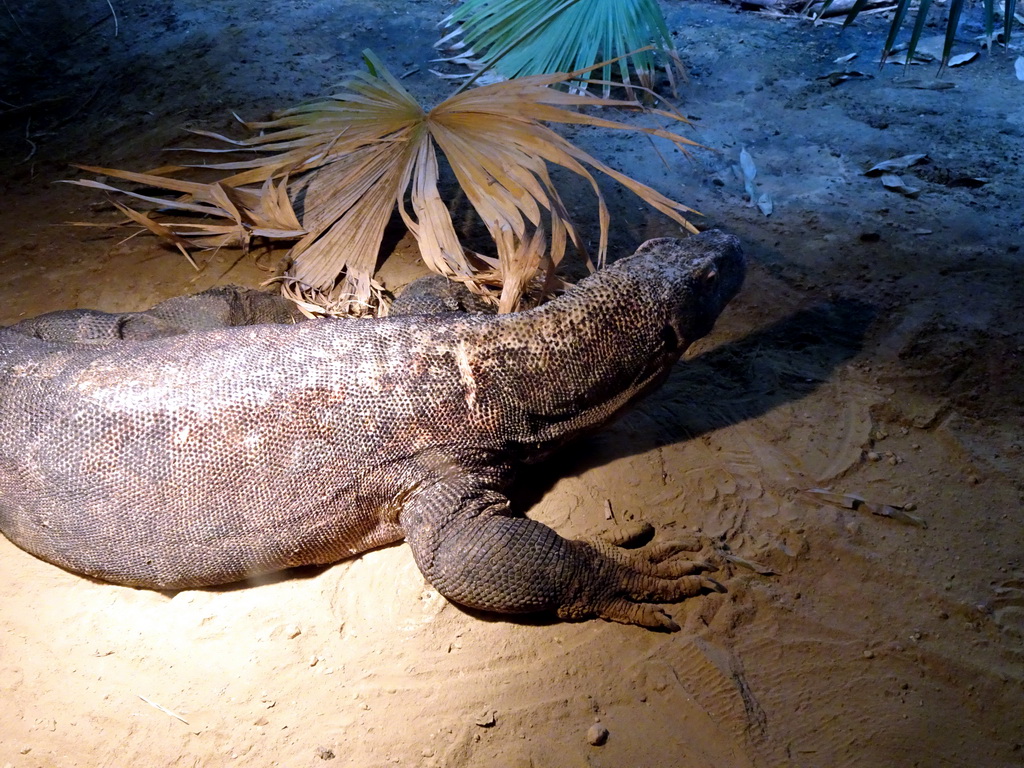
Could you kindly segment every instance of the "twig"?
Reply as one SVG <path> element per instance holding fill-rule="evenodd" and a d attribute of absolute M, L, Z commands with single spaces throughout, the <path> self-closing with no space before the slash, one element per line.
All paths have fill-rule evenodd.
<path fill-rule="evenodd" d="M 114 19 L 115 28 L 115 32 L 114 36 L 117 37 L 118 35 L 119 28 L 117 15 L 111 0 L 107 0 L 108 7 L 110 8 L 112 15 Z"/>
<path fill-rule="evenodd" d="M 99 18 L 72 38 L 60 45 L 50 52 L 51 56 L 58 54 L 69 49 L 81 39 L 90 33 L 94 29 L 104 23 L 106 19 Z"/>
<path fill-rule="evenodd" d="M 3 0 L 5 8 L 10 16 L 16 27 L 20 35 L 24 36 L 25 34 L 24 30 L 21 27 L 13 13 L 8 5 L 7 0 Z"/>
<path fill-rule="evenodd" d="M 862 11 L 858 14 L 859 16 L 872 15 L 892 11 L 897 7 L 892 5 L 888 5 Z"/>
<path fill-rule="evenodd" d="M 178 720 L 187 725 L 190 724 L 182 716 L 145 697 L 139 694 L 137 694 L 140 699 L 151 706 L 160 711 Z"/>
<path fill-rule="evenodd" d="M 75 109 L 58 123 L 56 127 L 61 127 L 73 119 L 84 109 L 91 104 L 100 91 L 103 85 L 101 82 L 85 100 L 81 101 Z"/>
<path fill-rule="evenodd" d="M 10 105 L 10 108 L 0 112 L 0 119 L 12 117 L 28 112 L 34 111 L 41 108 L 57 103 L 68 100 L 71 96 L 60 96 L 45 99 L 19 106 Z M 7 101 L 2 103 L 8 104 Z"/>
<path fill-rule="evenodd" d="M 785 19 L 810 22 L 814 24 L 825 23 L 823 24 L 840 25 L 845 23 L 845 19 L 829 18 L 819 17 L 802 13 L 790 13 L 775 11 L 768 8 L 756 12 L 756 15 L 760 15 L 768 18 L 779 19 Z M 891 11 L 897 6 L 887 5 L 861 11 L 858 16 L 872 15 Z"/>
<path fill-rule="evenodd" d="M 38 146 L 31 140 L 30 135 L 31 117 L 29 117 L 26 123 L 25 139 L 31 147 L 30 153 L 22 160 L 17 164 L 19 165 L 28 162 L 35 154 Z"/>

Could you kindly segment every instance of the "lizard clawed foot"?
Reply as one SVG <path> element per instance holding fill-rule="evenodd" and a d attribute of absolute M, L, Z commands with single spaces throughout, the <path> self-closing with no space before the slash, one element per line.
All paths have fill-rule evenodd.
<path fill-rule="evenodd" d="M 589 572 L 580 576 L 581 588 L 570 603 L 561 607 L 558 614 L 564 618 L 579 618 L 596 615 L 609 620 L 676 632 L 680 627 L 667 613 L 654 604 L 673 602 L 708 591 L 725 592 L 725 586 L 701 573 L 719 567 L 707 560 L 692 560 L 679 557 L 680 553 L 691 553 L 701 545 L 690 542 L 649 543 L 635 549 L 623 549 L 620 545 L 650 534 L 650 526 L 642 526 L 633 530 L 603 538 L 575 541 L 575 546 L 590 559 Z"/>

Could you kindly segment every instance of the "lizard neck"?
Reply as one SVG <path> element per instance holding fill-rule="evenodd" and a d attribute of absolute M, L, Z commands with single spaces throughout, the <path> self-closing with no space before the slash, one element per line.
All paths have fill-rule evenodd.
<path fill-rule="evenodd" d="M 514 442 L 522 444 L 529 456 L 541 456 L 573 437 L 605 423 L 633 401 L 661 382 L 686 346 L 667 323 L 665 310 L 645 294 L 641 286 L 621 275 L 610 275 L 538 309 L 498 318 L 488 331 L 495 335 L 481 346 L 490 352 L 477 358 L 490 383 L 479 391 L 491 392 L 505 417 L 503 427 Z"/>

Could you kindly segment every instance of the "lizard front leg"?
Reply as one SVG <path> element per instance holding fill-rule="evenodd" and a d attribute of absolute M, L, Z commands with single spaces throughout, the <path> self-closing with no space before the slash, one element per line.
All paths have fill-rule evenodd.
<path fill-rule="evenodd" d="M 627 551 L 604 539 L 567 540 L 542 523 L 511 513 L 507 497 L 492 488 L 441 482 L 419 489 L 401 513 L 400 520 L 416 560 L 426 579 L 446 598 L 469 607 L 502 613 L 556 612 L 561 618 L 577 620 L 596 616 L 624 623 L 673 631 L 680 628 L 656 603 L 674 602 L 705 591 L 724 591 L 716 581 L 699 574 L 708 564 L 678 558 L 684 547 L 670 544 L 653 544 Z"/>

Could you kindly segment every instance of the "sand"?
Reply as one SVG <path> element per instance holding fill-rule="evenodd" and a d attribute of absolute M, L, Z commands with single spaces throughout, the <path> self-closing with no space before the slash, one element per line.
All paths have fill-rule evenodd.
<path fill-rule="evenodd" d="M 666 635 L 597 620 L 575 624 L 482 617 L 449 604 L 424 582 L 404 544 L 255 585 L 167 594 L 95 583 L 39 561 L 0 537 L 0 766 L 609 766 L 1015 766 L 1024 763 L 1024 537 L 1022 533 L 1024 398 L 1023 184 L 1024 84 L 1012 75 L 1016 52 L 983 52 L 978 62 L 938 74 L 934 65 L 877 68 L 886 21 L 867 17 L 840 37 L 835 27 L 737 12 L 722 4 L 663 2 L 690 76 L 678 100 L 706 151 L 660 156 L 647 140 L 578 129 L 573 138 L 624 171 L 701 210 L 700 227 L 718 226 L 740 236 L 751 259 L 748 283 L 709 337 L 698 344 L 662 388 L 617 422 L 519 477 L 517 504 L 567 536 L 587 536 L 632 520 L 650 521 L 664 538 L 700 531 L 740 560 L 719 572 L 729 592 L 693 598 L 670 609 L 684 629 Z M 54 182 L 74 176 L 72 161 L 141 170 L 169 162 L 161 148 L 182 140 L 184 127 L 229 129 L 231 109 L 250 119 L 327 92 L 371 45 L 424 103 L 436 103 L 451 87 L 429 73 L 435 23 L 451 6 L 442 0 L 113 2 L 118 27 L 105 0 L 9 6 L 0 17 L 0 65 L 7 70 L 0 107 L 0 324 L 71 306 L 130 311 L 217 284 L 259 285 L 262 263 L 222 250 L 197 273 L 178 255 L 131 231 L 66 226 L 66 221 L 110 222 L 116 215 L 102 194 Z M 679 229 L 609 184 L 615 256 Z M 919 196 L 891 191 L 863 172 L 879 161 L 917 152 L 929 157 L 899 175 Z M 773 199 L 771 216 L 750 205 L 736 169 L 744 147 L 758 165 L 757 189 Z M 408 236 L 396 248 L 386 279 L 413 273 Z M 581 186 L 571 204 L 596 239 L 592 200 Z M 899 505 L 926 527 L 871 512 Z M 845 68 L 868 74 L 834 86 L 822 77 Z M 961 38 L 979 33 L 973 15 Z"/>

